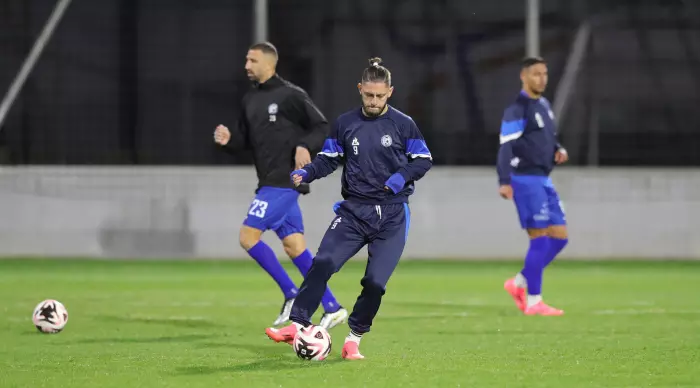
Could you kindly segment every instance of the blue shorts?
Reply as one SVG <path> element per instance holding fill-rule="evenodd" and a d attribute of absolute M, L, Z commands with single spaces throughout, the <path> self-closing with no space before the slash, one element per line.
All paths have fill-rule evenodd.
<path fill-rule="evenodd" d="M 273 230 L 281 240 L 294 233 L 304 233 L 303 220 L 301 210 L 298 203 L 299 192 L 293 189 L 270 187 L 264 186 L 259 189 L 254 200 L 248 210 L 247 217 L 242 224 L 262 231 Z"/>
<path fill-rule="evenodd" d="M 551 178 L 544 176 L 537 176 L 511 175 L 511 182 L 514 201 L 520 221 L 522 229 L 544 229 L 553 225 L 566 225 L 566 219 L 562 203 L 552 183 Z"/>

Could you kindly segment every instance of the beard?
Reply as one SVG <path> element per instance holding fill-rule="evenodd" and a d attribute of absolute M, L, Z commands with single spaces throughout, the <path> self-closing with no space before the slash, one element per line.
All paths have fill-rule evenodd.
<path fill-rule="evenodd" d="M 379 116 L 383 113 L 385 108 L 386 108 L 386 104 L 382 106 L 373 107 L 366 105 L 363 104 L 363 111 L 366 116 L 374 118 Z"/>
<path fill-rule="evenodd" d="M 546 85 L 542 86 L 538 85 L 534 85 L 530 87 L 530 90 L 535 93 L 541 95 L 543 94 L 546 88 Z"/>

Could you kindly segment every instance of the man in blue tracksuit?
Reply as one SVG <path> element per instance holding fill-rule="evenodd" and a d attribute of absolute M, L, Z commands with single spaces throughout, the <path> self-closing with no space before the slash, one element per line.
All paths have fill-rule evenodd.
<path fill-rule="evenodd" d="M 551 316 L 562 315 L 563 311 L 549 306 L 542 301 L 541 290 L 544 269 L 551 263 L 568 242 L 565 214 L 559 197 L 549 176 L 555 165 L 568 161 L 567 151 L 558 143 L 555 119 L 549 102 L 542 95 L 546 87 L 548 78 L 546 62 L 541 58 L 534 57 L 523 60 L 521 71 L 522 90 L 513 102 L 505 109 L 501 127 L 498 161 L 499 193 L 503 198 L 514 200 L 522 229 L 526 229 L 531 241 L 522 271 L 506 281 L 503 287 L 510 293 L 519 309 L 526 315 L 544 315 Z"/>
<path fill-rule="evenodd" d="M 342 176 L 342 193 L 344 200 L 335 206 L 336 216 L 330 225 L 321 243 L 313 265 L 299 290 L 290 315 L 293 324 L 281 329 L 268 328 L 266 332 L 275 342 L 290 342 L 298 330 L 311 324 L 310 319 L 317 307 L 330 277 L 364 246 L 368 245 L 369 258 L 366 272 L 361 282 L 363 289 L 348 320 L 351 331 L 346 339 L 341 356 L 346 359 L 362 359 L 358 346 L 362 335 L 368 332 L 377 313 L 389 278 L 397 266 L 405 245 L 410 221 L 408 198 L 414 191 L 414 182 L 423 177 L 432 166 L 432 157 L 418 128 L 410 117 L 386 104 L 392 92 L 390 71 L 381 65 L 380 58 L 371 58 L 369 67 L 365 69 L 358 88 L 362 98 L 362 106 L 339 116 L 322 150 L 312 163 L 292 173 L 294 183 L 310 182 L 331 174 L 339 165 L 341 157 L 346 161 Z"/>

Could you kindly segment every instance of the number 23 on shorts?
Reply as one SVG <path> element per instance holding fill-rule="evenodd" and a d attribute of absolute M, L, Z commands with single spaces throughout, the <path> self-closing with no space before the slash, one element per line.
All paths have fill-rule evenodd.
<path fill-rule="evenodd" d="M 266 210 L 268 205 L 268 202 L 257 199 L 254 199 L 249 210 L 248 214 L 259 218 L 263 218 L 265 215 Z"/>

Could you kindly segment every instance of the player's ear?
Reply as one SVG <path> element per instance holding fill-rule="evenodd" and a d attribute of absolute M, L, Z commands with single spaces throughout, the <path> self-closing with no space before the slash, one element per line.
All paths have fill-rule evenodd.
<path fill-rule="evenodd" d="M 390 89 L 389 90 L 387 94 L 387 98 L 390 98 L 394 90 L 394 87 L 392 86 L 388 88 Z"/>
<path fill-rule="evenodd" d="M 362 83 L 358 83 L 357 85 L 359 93 L 362 94 Z"/>
<path fill-rule="evenodd" d="M 262 65 L 269 69 L 274 70 L 276 67 L 277 63 L 277 59 L 275 55 L 264 53 L 260 56 L 260 62 L 262 62 Z"/>
<path fill-rule="evenodd" d="M 275 56 L 271 55 L 266 55 L 267 59 L 267 64 L 270 70 L 275 71 L 276 71 L 277 62 L 277 58 Z"/>

